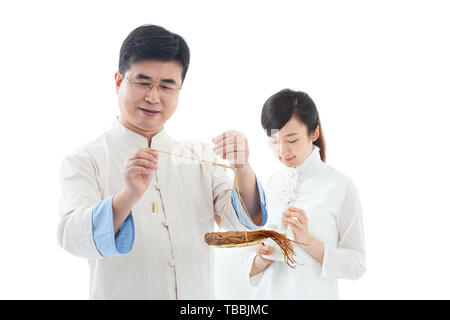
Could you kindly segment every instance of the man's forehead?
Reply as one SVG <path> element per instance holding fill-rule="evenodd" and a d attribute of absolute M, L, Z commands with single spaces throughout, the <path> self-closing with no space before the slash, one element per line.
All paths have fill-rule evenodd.
<path fill-rule="evenodd" d="M 181 82 L 181 78 L 182 68 L 178 62 L 174 61 L 143 60 L 130 64 L 130 67 L 126 73 L 136 79 L 146 79 L 150 80 L 155 79 L 171 79 L 177 82 Z"/>

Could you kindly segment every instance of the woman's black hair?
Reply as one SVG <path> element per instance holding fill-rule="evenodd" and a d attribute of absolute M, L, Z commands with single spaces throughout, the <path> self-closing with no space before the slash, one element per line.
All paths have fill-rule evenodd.
<path fill-rule="evenodd" d="M 288 89 L 284 89 L 271 96 L 263 105 L 261 117 L 261 125 L 266 132 L 267 136 L 271 136 L 274 129 L 279 130 L 294 116 L 307 126 L 308 134 L 311 136 L 319 125 L 319 138 L 312 143 L 320 148 L 320 155 L 323 162 L 326 162 L 326 147 L 319 116 L 316 106 L 314 102 L 307 93 L 300 91 L 295 91 Z"/>
<path fill-rule="evenodd" d="M 184 81 L 189 66 L 190 56 L 190 51 L 184 39 L 180 36 L 156 25 L 142 25 L 131 32 L 123 42 L 120 50 L 119 65 L 119 71 L 123 76 L 133 63 L 143 60 L 149 59 L 166 62 L 175 61 L 179 63 L 182 67 L 182 81 Z"/>

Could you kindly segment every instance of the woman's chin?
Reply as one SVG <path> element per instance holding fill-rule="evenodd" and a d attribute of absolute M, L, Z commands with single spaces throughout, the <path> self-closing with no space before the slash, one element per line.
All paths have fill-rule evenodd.
<path fill-rule="evenodd" d="M 294 158 L 292 159 L 284 160 L 284 159 L 280 161 L 286 166 L 292 168 L 296 167 L 300 164 L 298 160 L 299 159 Z"/>
<path fill-rule="evenodd" d="M 290 168 L 295 168 L 297 165 L 288 164 L 284 163 L 284 165 Z"/>

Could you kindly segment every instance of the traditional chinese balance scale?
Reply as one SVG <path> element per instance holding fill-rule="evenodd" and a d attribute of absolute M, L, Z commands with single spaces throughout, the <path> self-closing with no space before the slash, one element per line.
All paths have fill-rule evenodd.
<path fill-rule="evenodd" d="M 280 248 L 286 263 L 290 268 L 295 268 L 296 262 L 294 258 L 295 252 L 293 245 L 293 242 L 300 244 L 305 244 L 287 238 L 285 235 L 272 230 L 242 231 L 232 231 L 220 232 L 221 226 L 231 200 L 233 189 L 233 187 L 229 193 L 228 199 L 222 213 L 217 232 L 205 233 L 205 241 L 208 245 L 212 245 L 219 248 L 228 248 L 252 246 L 260 243 L 269 238 L 273 240 Z M 209 164 L 211 165 L 233 170 L 234 176 L 234 180 L 233 185 L 237 192 L 240 201 L 248 218 L 253 222 L 241 197 L 237 181 L 236 168 L 224 164 L 186 156 L 152 148 L 147 149 L 160 153 L 164 153 L 173 156 Z"/>

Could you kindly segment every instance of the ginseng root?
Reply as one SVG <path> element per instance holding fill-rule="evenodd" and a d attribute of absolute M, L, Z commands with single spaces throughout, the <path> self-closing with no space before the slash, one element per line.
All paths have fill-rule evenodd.
<path fill-rule="evenodd" d="M 286 263 L 290 268 L 295 268 L 296 260 L 292 257 L 296 254 L 292 243 L 293 241 L 289 239 L 284 235 L 272 230 L 258 230 L 256 231 L 237 231 L 217 232 L 205 233 L 205 242 L 209 245 L 226 245 L 235 246 L 244 245 L 259 240 L 263 240 L 270 237 L 281 249 Z"/>

